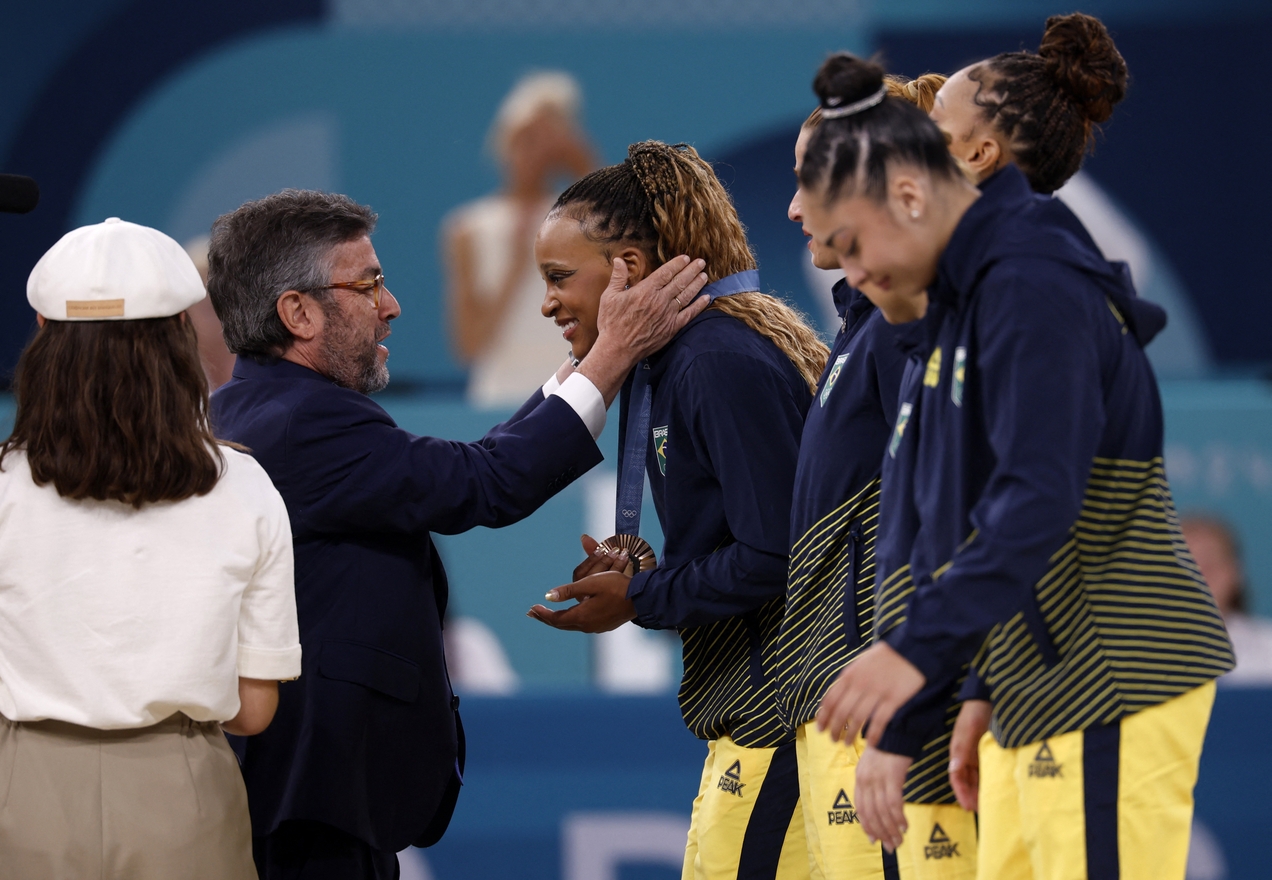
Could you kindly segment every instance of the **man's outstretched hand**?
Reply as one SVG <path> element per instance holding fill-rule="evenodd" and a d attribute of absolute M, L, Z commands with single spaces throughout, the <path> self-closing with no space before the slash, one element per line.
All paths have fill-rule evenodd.
<path fill-rule="evenodd" d="M 704 261 L 677 256 L 628 289 L 629 277 L 626 263 L 618 257 L 614 259 L 611 280 L 600 300 L 597 320 L 598 338 L 578 369 L 601 392 L 607 407 L 618 393 L 628 373 L 643 358 L 661 349 L 688 323 L 709 305 L 705 298 L 694 300 L 698 293 L 707 284 Z"/>

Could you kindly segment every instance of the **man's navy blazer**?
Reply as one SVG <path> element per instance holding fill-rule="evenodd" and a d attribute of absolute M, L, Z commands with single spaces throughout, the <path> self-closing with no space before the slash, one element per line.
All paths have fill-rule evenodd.
<path fill-rule="evenodd" d="M 270 834 L 285 819 L 314 820 L 333 825 L 380 849 L 398 851 L 415 842 L 426 845 L 440 837 L 455 803 L 462 759 L 462 729 L 447 674 L 441 635 L 448 581 L 429 533 L 455 534 L 478 526 L 501 527 L 522 519 L 603 458 L 582 419 L 563 399 L 538 392 L 509 420 L 472 444 L 415 436 L 399 428 L 380 405 L 304 367 L 282 360 L 263 365 L 240 357 L 232 380 L 211 397 L 216 436 L 247 446 L 272 479 L 287 504 L 294 540 L 297 604 L 303 655 L 301 678 L 281 685 L 279 709 L 270 727 L 260 735 L 235 741 L 247 785 L 254 835 Z"/>

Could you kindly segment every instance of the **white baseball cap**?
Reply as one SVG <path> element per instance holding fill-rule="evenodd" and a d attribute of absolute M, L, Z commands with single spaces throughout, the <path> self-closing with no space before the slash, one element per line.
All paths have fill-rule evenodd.
<path fill-rule="evenodd" d="M 180 313 L 207 295 L 198 272 L 188 254 L 175 240 L 157 230 L 112 217 L 102 223 L 81 227 L 67 233 L 40 258 L 27 280 L 28 303 L 45 319 L 59 321 L 129 320 L 167 317 Z"/>

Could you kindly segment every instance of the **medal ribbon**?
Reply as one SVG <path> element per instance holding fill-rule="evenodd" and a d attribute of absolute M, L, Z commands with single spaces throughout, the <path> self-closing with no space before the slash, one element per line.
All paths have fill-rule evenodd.
<path fill-rule="evenodd" d="M 652 404 L 652 390 L 649 383 L 650 365 L 646 358 L 635 367 L 628 405 L 636 409 L 630 410 L 623 442 L 623 452 L 616 507 L 616 534 L 638 535 L 641 517 Z M 719 297 L 744 292 L 755 292 L 761 290 L 758 270 L 746 270 L 726 277 L 705 286 L 695 299 L 705 295 L 712 301 Z"/>

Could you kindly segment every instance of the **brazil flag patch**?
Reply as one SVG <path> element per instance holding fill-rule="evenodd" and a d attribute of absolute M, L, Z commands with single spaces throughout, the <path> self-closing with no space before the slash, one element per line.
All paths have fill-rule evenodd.
<path fill-rule="evenodd" d="M 664 477 L 666 474 L 666 448 L 668 432 L 668 426 L 656 427 L 652 430 L 655 452 L 660 472 Z"/>
<path fill-rule="evenodd" d="M 824 407 L 825 403 L 842 371 L 850 353 L 845 353 L 836 359 L 822 389 L 819 400 L 820 406 Z"/>
<path fill-rule="evenodd" d="M 965 347 L 960 346 L 955 349 L 954 369 L 951 390 L 951 400 L 955 406 L 962 407 L 964 386 L 966 373 L 966 358 L 967 352 Z"/>

